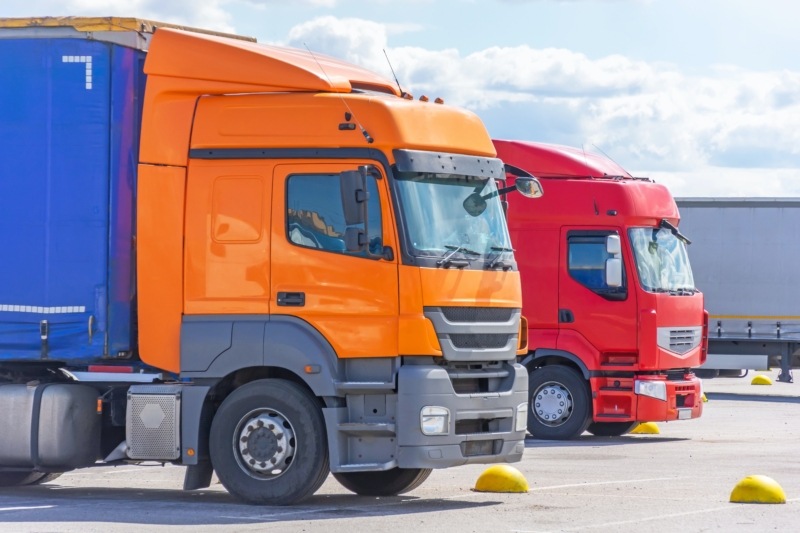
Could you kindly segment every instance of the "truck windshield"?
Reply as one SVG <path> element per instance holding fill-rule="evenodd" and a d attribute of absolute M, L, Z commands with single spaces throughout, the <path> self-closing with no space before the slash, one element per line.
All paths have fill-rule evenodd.
<path fill-rule="evenodd" d="M 693 293 L 695 289 L 693 277 L 685 244 L 667 229 L 647 227 L 648 228 L 633 228 L 628 230 L 630 241 L 633 249 L 639 279 L 643 289 L 652 292 L 677 292 L 688 291 Z"/>
<path fill-rule="evenodd" d="M 495 258 L 512 252 L 506 221 L 494 179 L 476 176 L 407 172 L 396 172 L 397 187 L 406 225 L 412 254 L 418 256 L 440 257 L 453 253 L 466 260 Z M 477 192 L 486 200 L 486 208 L 475 217 L 465 209 L 464 203 L 468 196 Z"/>

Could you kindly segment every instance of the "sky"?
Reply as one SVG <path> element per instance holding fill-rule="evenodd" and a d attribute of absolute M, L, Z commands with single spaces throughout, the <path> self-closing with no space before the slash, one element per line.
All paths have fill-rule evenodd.
<path fill-rule="evenodd" d="M 402 84 L 414 94 L 444 98 L 447 105 L 466 107 L 479 115 L 493 138 L 529 140 L 583 147 L 588 151 L 602 150 L 635 176 L 646 176 L 666 185 L 675 196 L 800 196 L 800 3 L 796 0 L 123 0 L 1 0 L 0 17 L 59 15 L 136 16 L 253 36 L 260 42 L 303 48 L 344 59 L 391 76 L 383 51 L 387 53 Z"/>

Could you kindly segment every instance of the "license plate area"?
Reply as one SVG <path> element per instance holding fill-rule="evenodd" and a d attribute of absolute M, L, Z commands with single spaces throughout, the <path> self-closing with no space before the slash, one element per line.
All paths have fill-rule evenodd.
<path fill-rule="evenodd" d="M 679 408 L 678 411 L 678 418 L 679 420 L 690 419 L 692 418 L 692 409 L 690 408 Z"/>
<path fill-rule="evenodd" d="M 502 440 L 482 440 L 480 441 L 468 441 L 462 444 L 462 452 L 464 457 L 482 456 L 499 454 L 502 448 Z"/>

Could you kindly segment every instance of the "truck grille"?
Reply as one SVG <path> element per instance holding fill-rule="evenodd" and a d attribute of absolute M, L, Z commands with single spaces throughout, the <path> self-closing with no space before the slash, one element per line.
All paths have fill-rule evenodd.
<path fill-rule="evenodd" d="M 680 354 L 684 354 L 700 345 L 702 334 L 702 327 L 687 327 L 685 328 L 658 328 L 658 345 L 662 348 Z"/>
<path fill-rule="evenodd" d="M 508 322 L 511 318 L 515 310 L 511 308 L 475 307 L 442 307 L 441 310 L 448 322 L 459 323 L 498 322 Z"/>
<path fill-rule="evenodd" d="M 497 349 L 505 347 L 508 342 L 509 335 L 505 334 L 450 334 L 449 337 L 452 343 L 456 348 L 463 349 Z"/>

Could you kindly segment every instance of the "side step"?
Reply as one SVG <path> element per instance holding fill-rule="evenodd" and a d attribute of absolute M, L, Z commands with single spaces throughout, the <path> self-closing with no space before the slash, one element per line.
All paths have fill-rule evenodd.
<path fill-rule="evenodd" d="M 393 381 L 391 382 L 336 382 L 335 385 L 338 392 L 342 394 L 368 394 L 371 392 L 381 393 L 385 394 L 390 391 L 394 391 L 395 385 Z"/>
<path fill-rule="evenodd" d="M 366 472 L 385 471 L 397 467 L 397 460 L 394 460 L 384 463 L 347 464 L 339 466 L 338 472 L 344 473 L 345 472 Z"/>
<path fill-rule="evenodd" d="M 342 423 L 337 426 L 340 432 L 350 435 L 364 436 L 385 437 L 391 437 L 396 436 L 396 425 L 388 423 Z"/>

